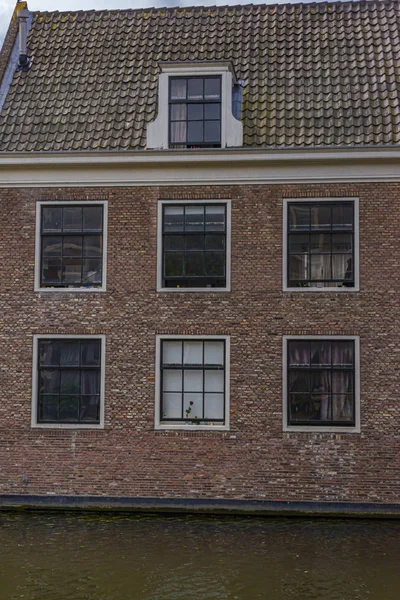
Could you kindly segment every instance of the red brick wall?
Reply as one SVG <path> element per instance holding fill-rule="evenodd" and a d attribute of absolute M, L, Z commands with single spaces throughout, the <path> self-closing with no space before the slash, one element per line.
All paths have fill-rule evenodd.
<path fill-rule="evenodd" d="M 301 185 L 78 189 L 18 189 L 0 190 L 0 494 L 63 494 L 168 497 L 192 497 L 283 500 L 398 502 L 400 498 L 400 307 L 400 251 L 399 242 L 400 184 Z M 355 334 L 361 337 L 361 434 L 282 433 L 282 334 L 310 334 Z M 356 196 L 360 197 L 360 293 L 282 293 L 282 197 Z M 154 432 L 155 333 L 227 334 L 231 336 L 231 430 L 227 432 Z M 30 428 L 31 402 L 32 335 L 36 333 L 102 333 L 107 335 L 105 431 L 37 430 Z M 232 293 L 156 294 L 156 227 L 157 199 L 232 198 Z M 36 200 L 88 200 L 109 201 L 108 284 L 106 293 L 80 294 L 33 293 Z M 30 477 L 27 484 L 22 483 L 22 475 Z"/>

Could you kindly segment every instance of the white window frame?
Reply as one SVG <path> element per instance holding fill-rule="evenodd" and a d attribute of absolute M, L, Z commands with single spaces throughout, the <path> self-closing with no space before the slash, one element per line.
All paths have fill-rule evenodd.
<path fill-rule="evenodd" d="M 175 200 L 159 200 L 158 204 L 157 227 L 157 292 L 180 293 L 204 292 L 209 293 L 231 292 L 231 200 L 225 199 L 201 199 L 193 200 L 177 199 Z M 226 277 L 226 286 L 218 288 L 202 287 L 196 288 L 192 287 L 184 288 L 168 288 L 162 287 L 163 265 L 163 234 L 162 232 L 163 206 L 168 204 L 179 205 L 222 204 L 226 204 L 226 263 L 225 267 Z"/>
<path fill-rule="evenodd" d="M 243 143 L 243 124 L 232 115 L 232 95 L 233 83 L 236 83 L 232 61 L 172 61 L 159 63 L 160 69 L 158 93 L 158 115 L 154 121 L 147 125 L 147 149 L 169 149 L 169 77 L 221 76 L 221 148 L 228 147 L 241 147 Z"/>
<path fill-rule="evenodd" d="M 214 430 L 227 431 L 230 429 L 230 336 L 224 335 L 156 335 L 156 356 L 155 397 L 155 430 L 190 430 L 197 431 L 201 430 L 216 431 Z M 225 341 L 225 423 L 222 425 L 194 425 L 162 423 L 160 419 L 161 397 L 161 340 L 191 341 L 196 340 L 216 341 L 220 340 Z"/>
<path fill-rule="evenodd" d="M 291 335 L 283 336 L 283 432 L 290 432 L 325 433 L 340 433 L 344 434 L 351 433 L 360 433 L 360 340 L 359 336 L 333 335 L 330 336 L 309 334 L 311 335 Z M 355 388 L 354 392 L 355 404 L 355 426 L 322 426 L 288 425 L 288 375 L 287 352 L 287 345 L 289 340 L 319 341 L 326 340 L 333 341 L 337 340 L 344 341 L 348 340 L 354 341 L 355 357 L 354 355 L 355 365 L 355 375 L 354 380 Z"/>
<path fill-rule="evenodd" d="M 52 429 L 104 429 L 105 384 L 105 368 L 106 336 L 101 334 L 86 335 L 43 334 L 37 335 L 33 335 L 33 354 L 32 377 L 32 403 L 31 428 Z M 38 423 L 37 419 L 38 399 L 38 387 L 39 383 L 38 379 L 39 341 L 44 339 L 58 340 L 69 339 L 88 339 L 93 340 L 97 339 L 101 341 L 100 385 L 100 418 L 98 424 L 90 423 L 81 424 L 45 423 Z"/>
<path fill-rule="evenodd" d="M 327 293 L 331 292 L 350 293 L 359 291 L 359 197 L 309 197 L 305 198 L 283 198 L 283 292 L 305 293 L 312 292 Z M 349 202 L 353 202 L 354 206 L 354 287 L 289 287 L 287 279 L 288 257 L 288 203 L 318 203 L 327 202 L 332 203 Z"/>
<path fill-rule="evenodd" d="M 106 291 L 107 245 L 108 215 L 108 201 L 99 200 L 87 201 L 71 201 L 67 200 L 63 201 L 58 200 L 56 201 L 38 201 L 36 204 L 36 218 L 35 241 L 35 264 L 34 287 L 34 292 L 47 293 L 97 293 Z M 77 206 L 103 205 L 103 253 L 102 276 L 102 283 L 101 287 L 41 287 L 40 283 L 41 273 L 41 212 L 42 206 Z"/>

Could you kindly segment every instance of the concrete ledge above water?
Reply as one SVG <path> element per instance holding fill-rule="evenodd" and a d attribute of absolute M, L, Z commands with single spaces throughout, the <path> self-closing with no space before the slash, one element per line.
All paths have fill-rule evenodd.
<path fill-rule="evenodd" d="M 364 518 L 400 518 L 400 504 L 329 502 L 273 501 L 238 500 L 230 499 L 164 498 L 108 497 L 86 496 L 29 495 L 0 495 L 0 510 L 50 510 L 67 511 L 71 510 L 84 511 L 109 511 L 171 513 L 225 514 L 240 515 L 269 516 L 343 517 Z"/>

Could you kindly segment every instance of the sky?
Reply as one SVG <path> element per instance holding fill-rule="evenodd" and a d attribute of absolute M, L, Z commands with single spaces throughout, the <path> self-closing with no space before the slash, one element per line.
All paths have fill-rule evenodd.
<path fill-rule="evenodd" d="M 110 9 L 133 8 L 147 8 L 153 6 L 169 7 L 178 6 L 205 6 L 245 4 L 253 3 L 254 4 L 281 4 L 302 1 L 300 0 L 266 0 L 262 1 L 252 0 L 59 0 L 55 4 L 53 0 L 28 0 L 28 8 L 32 11 L 69 11 L 97 9 L 95 10 Z M 0 0 L 0 47 L 7 31 L 11 16 L 17 0 Z"/>

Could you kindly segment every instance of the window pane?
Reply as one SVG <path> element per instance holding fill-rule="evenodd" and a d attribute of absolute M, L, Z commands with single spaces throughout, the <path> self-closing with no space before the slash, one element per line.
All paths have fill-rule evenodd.
<path fill-rule="evenodd" d="M 191 144 L 199 143 L 203 142 L 203 121 L 188 121 L 188 126 L 187 143 L 193 143 Z"/>
<path fill-rule="evenodd" d="M 202 104 L 189 104 L 187 109 L 188 111 L 188 120 L 190 121 L 203 120 L 204 116 L 204 105 Z"/>
<path fill-rule="evenodd" d="M 182 391 L 182 370 L 163 370 L 162 378 L 163 380 L 163 391 L 169 391 L 178 392 Z"/>
<path fill-rule="evenodd" d="M 314 365 L 323 365 L 323 366 L 327 365 L 331 366 L 331 342 L 327 340 L 328 341 L 315 342 L 311 342 L 311 364 Z"/>
<path fill-rule="evenodd" d="M 332 205 L 332 223 L 333 229 L 340 230 L 352 230 L 353 226 L 353 204 L 347 205 Z"/>
<path fill-rule="evenodd" d="M 81 370 L 81 394 L 90 395 L 96 395 L 100 393 L 100 374 L 98 370 Z"/>
<path fill-rule="evenodd" d="M 331 372 L 327 370 L 325 371 L 311 371 L 311 392 L 316 394 L 327 393 L 331 392 Z"/>
<path fill-rule="evenodd" d="M 71 207 L 64 207 L 63 212 L 63 231 L 80 231 L 82 228 L 82 207 L 78 206 L 73 206 Z"/>
<path fill-rule="evenodd" d="M 58 366 L 60 358 L 60 345 L 58 342 L 51 340 L 43 340 L 39 342 L 39 366 Z"/>
<path fill-rule="evenodd" d="M 66 421 L 79 422 L 79 397 L 73 396 L 60 396 L 59 421 Z"/>
<path fill-rule="evenodd" d="M 289 342 L 289 366 L 310 366 L 310 342 L 295 341 L 297 342 Z"/>
<path fill-rule="evenodd" d="M 205 104 L 204 107 L 205 108 L 204 117 L 207 120 L 218 120 L 221 118 L 220 111 L 220 104 L 214 103 L 216 104 L 213 103 L 209 104 Z"/>
<path fill-rule="evenodd" d="M 60 207 L 42 206 L 42 231 L 45 232 L 61 231 L 62 227 L 62 208 Z"/>
<path fill-rule="evenodd" d="M 69 342 L 60 342 L 60 366 L 79 366 L 80 362 L 80 350 L 79 341 L 73 341 Z"/>
<path fill-rule="evenodd" d="M 219 143 L 221 138 L 221 126 L 220 121 L 204 121 L 204 141 L 214 143 Z"/>
<path fill-rule="evenodd" d="M 40 376 L 39 389 L 41 393 L 45 393 L 50 394 L 59 392 L 59 370 L 50 369 L 52 370 L 41 369 Z"/>
<path fill-rule="evenodd" d="M 206 206 L 206 212 L 205 227 L 206 231 L 225 231 L 225 206 Z"/>
<path fill-rule="evenodd" d="M 170 107 L 170 116 L 172 121 L 186 121 L 186 109 L 187 105 L 185 104 L 172 104 Z"/>
<path fill-rule="evenodd" d="M 177 277 L 183 275 L 183 253 L 177 252 L 172 253 L 167 251 L 165 254 L 165 277 Z"/>
<path fill-rule="evenodd" d="M 310 227 L 310 207 L 307 205 L 289 205 L 289 230 L 308 230 Z"/>
<path fill-rule="evenodd" d="M 332 256 L 332 268 L 333 270 L 332 275 L 332 279 L 352 280 L 352 255 L 347 254 L 341 255 L 342 254 L 337 254 Z"/>
<path fill-rule="evenodd" d="M 225 254 L 222 252 L 214 252 L 212 251 L 205 254 L 205 275 L 210 276 L 219 276 L 223 277 L 225 273 Z"/>
<path fill-rule="evenodd" d="M 310 250 L 312 253 L 331 252 L 331 234 L 310 234 Z"/>
<path fill-rule="evenodd" d="M 291 255 L 289 258 L 289 280 L 308 280 L 308 270 L 309 256 L 305 254 L 303 255 Z"/>
<path fill-rule="evenodd" d="M 162 364 L 182 364 L 182 342 L 178 341 L 162 341 Z"/>
<path fill-rule="evenodd" d="M 61 275 L 62 265 L 61 258 L 42 258 L 42 284 L 61 283 Z"/>
<path fill-rule="evenodd" d="M 215 393 L 206 393 L 204 397 L 205 408 L 204 411 L 204 418 L 209 420 L 216 419 L 224 419 L 224 395 Z"/>
<path fill-rule="evenodd" d="M 80 370 L 61 370 L 61 374 L 60 393 L 63 394 L 78 394 L 79 396 L 80 390 Z"/>
<path fill-rule="evenodd" d="M 172 79 L 171 77 L 170 82 L 170 96 L 171 100 L 178 100 L 186 98 L 186 79 L 184 78 Z"/>
<path fill-rule="evenodd" d="M 182 394 L 178 393 L 163 393 L 162 398 L 162 412 L 161 419 L 180 419 L 182 416 Z"/>
<path fill-rule="evenodd" d="M 187 418 L 192 419 L 198 418 L 201 419 L 203 418 L 203 394 L 199 393 L 184 393 L 184 414 Z"/>
<path fill-rule="evenodd" d="M 332 252 L 345 253 L 352 252 L 352 242 L 353 238 L 352 234 L 333 234 L 332 237 Z"/>
<path fill-rule="evenodd" d="M 203 362 L 203 342 L 199 341 L 186 342 L 185 340 L 184 345 L 184 364 L 190 365 L 194 365 L 196 364 L 201 365 Z"/>
<path fill-rule="evenodd" d="M 214 249 L 217 250 L 224 250 L 225 248 L 225 235 L 211 234 L 205 236 L 205 248 L 208 250 Z"/>
<path fill-rule="evenodd" d="M 297 370 L 293 370 L 289 372 L 289 392 L 309 392 L 310 388 L 310 376 L 309 372 L 305 371 Z"/>
<path fill-rule="evenodd" d="M 185 275 L 189 277 L 203 276 L 204 272 L 203 261 L 203 253 L 197 252 L 192 252 L 185 255 Z"/>
<path fill-rule="evenodd" d="M 311 229 L 331 229 L 331 206 L 325 206 L 311 205 Z"/>
<path fill-rule="evenodd" d="M 298 394 L 290 394 L 289 399 L 289 415 L 290 421 L 308 421 L 310 417 L 310 398 L 308 394 Z"/>
<path fill-rule="evenodd" d="M 332 419 L 335 421 L 350 421 L 354 422 L 355 418 L 354 411 L 354 399 L 352 395 L 346 395 L 343 394 L 339 395 L 332 395 Z"/>
<path fill-rule="evenodd" d="M 184 375 L 184 392 L 203 392 L 203 370 L 198 371 L 198 370 L 193 371 L 189 370 L 185 370 Z"/>
<path fill-rule="evenodd" d="M 184 207 L 168 206 L 164 206 L 164 232 L 176 232 L 183 231 L 184 227 Z"/>
<path fill-rule="evenodd" d="M 82 366 L 100 366 L 100 361 L 101 345 L 100 341 L 81 341 L 81 362 Z"/>
<path fill-rule="evenodd" d="M 63 256 L 68 257 L 78 257 L 82 256 L 82 236 L 74 236 L 63 236 Z"/>
<path fill-rule="evenodd" d="M 202 235 L 191 235 L 186 237 L 186 250 L 203 250 L 204 248 L 204 236 Z"/>
<path fill-rule="evenodd" d="M 58 416 L 59 400 L 58 395 L 46 395 L 44 396 L 40 396 L 39 403 L 39 421 L 58 421 Z"/>
<path fill-rule="evenodd" d="M 333 371 L 332 376 L 332 392 L 335 394 L 341 394 L 345 393 L 350 394 L 353 392 L 353 371 Z"/>
<path fill-rule="evenodd" d="M 204 206 L 200 205 L 198 206 L 186 206 L 185 213 L 185 231 L 204 231 Z"/>
<path fill-rule="evenodd" d="M 201 100 L 203 97 L 203 79 L 201 78 L 190 78 L 192 79 L 188 79 L 188 94 L 187 96 L 188 100 Z"/>
<path fill-rule="evenodd" d="M 85 259 L 83 262 L 83 271 L 82 282 L 85 284 L 101 284 L 102 280 L 102 261 L 98 259 Z"/>
<path fill-rule="evenodd" d="M 72 283 L 81 284 L 81 259 L 64 259 L 63 264 L 63 281 L 66 283 Z"/>
<path fill-rule="evenodd" d="M 309 234 L 290 234 L 289 237 L 289 253 L 307 253 L 309 250 Z"/>
<path fill-rule="evenodd" d="M 82 396 L 80 404 L 80 421 L 85 422 L 99 422 L 99 418 L 100 406 L 99 396 L 95 395 L 93 396 Z"/>
<path fill-rule="evenodd" d="M 310 279 L 314 281 L 327 279 L 331 279 L 331 255 L 312 255 L 310 258 L 310 267 L 311 265 Z"/>
<path fill-rule="evenodd" d="M 204 364 L 209 365 L 217 365 L 224 366 L 224 341 L 211 341 L 209 342 L 204 342 Z"/>
<path fill-rule="evenodd" d="M 42 240 L 42 252 L 44 257 L 51 256 L 61 256 L 62 252 L 62 236 L 45 236 Z"/>
<path fill-rule="evenodd" d="M 206 100 L 215 100 L 220 99 L 221 95 L 221 78 L 205 78 L 204 85 L 204 96 Z"/>
<path fill-rule="evenodd" d="M 183 250 L 184 248 L 184 236 L 178 235 L 166 235 L 164 238 L 164 246 L 166 250 Z"/>
<path fill-rule="evenodd" d="M 330 398 L 329 394 L 318 394 L 316 393 L 310 396 L 310 421 L 331 421 L 331 405 Z"/>
<path fill-rule="evenodd" d="M 84 236 L 83 241 L 83 252 L 84 256 L 89 257 L 97 257 L 101 256 L 102 252 L 102 236 L 98 235 L 91 235 L 89 236 Z"/>
<path fill-rule="evenodd" d="M 209 370 L 205 370 L 205 392 L 224 392 L 224 371 Z"/>
<path fill-rule="evenodd" d="M 354 346 L 353 342 L 349 341 L 337 341 L 332 343 L 332 362 L 334 366 L 346 366 L 348 367 L 353 366 L 354 360 Z"/>
<path fill-rule="evenodd" d="M 187 125 L 185 121 L 175 121 L 171 123 L 171 144 L 186 144 L 187 136 Z"/>
<path fill-rule="evenodd" d="M 84 231 L 102 231 L 103 210 L 102 206 L 89 207 L 83 206 L 83 227 Z"/>

